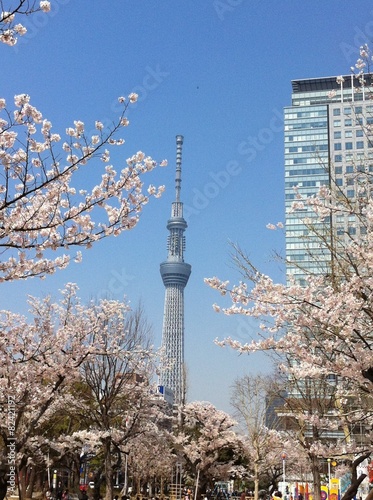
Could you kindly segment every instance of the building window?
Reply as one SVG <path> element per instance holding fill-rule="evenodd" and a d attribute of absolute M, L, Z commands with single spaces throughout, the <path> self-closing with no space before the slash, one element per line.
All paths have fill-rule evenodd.
<path fill-rule="evenodd" d="M 334 134 L 334 139 L 340 139 L 341 137 L 341 131 L 335 131 Z"/>
<path fill-rule="evenodd" d="M 340 143 L 335 143 L 334 146 L 334 150 L 342 150 L 342 144 Z"/>
<path fill-rule="evenodd" d="M 352 130 L 348 130 L 346 131 L 345 132 L 345 138 L 352 138 Z"/>
<path fill-rule="evenodd" d="M 364 135 L 363 130 L 359 129 L 357 130 L 356 131 L 356 137 L 363 137 Z"/>
<path fill-rule="evenodd" d="M 333 126 L 336 127 L 340 127 L 341 125 L 341 120 L 334 120 L 333 122 Z"/>
<path fill-rule="evenodd" d="M 333 111 L 333 116 L 340 116 L 341 112 L 340 108 L 334 108 Z"/>
<path fill-rule="evenodd" d="M 336 181 L 336 185 L 339 186 L 343 186 L 343 179 L 341 178 L 337 178 Z"/>
<path fill-rule="evenodd" d="M 352 165 L 348 165 L 347 167 L 346 165 L 346 173 L 353 173 L 354 169 Z"/>
<path fill-rule="evenodd" d="M 346 119 L 344 123 L 346 127 L 352 126 L 352 119 Z"/>
<path fill-rule="evenodd" d="M 335 167 L 335 173 L 338 174 L 342 174 L 342 167 Z"/>
<path fill-rule="evenodd" d="M 344 114 L 349 115 L 351 114 L 351 107 L 348 107 L 344 108 Z"/>
<path fill-rule="evenodd" d="M 351 142 L 346 142 L 345 145 L 346 150 L 352 150 L 353 148 L 353 143 Z"/>
<path fill-rule="evenodd" d="M 350 198 L 354 198 L 355 194 L 355 191 L 352 189 L 348 190 L 347 191 L 347 197 Z"/>
<path fill-rule="evenodd" d="M 357 141 L 356 144 L 356 148 L 359 149 L 363 149 L 364 147 L 364 141 Z"/>

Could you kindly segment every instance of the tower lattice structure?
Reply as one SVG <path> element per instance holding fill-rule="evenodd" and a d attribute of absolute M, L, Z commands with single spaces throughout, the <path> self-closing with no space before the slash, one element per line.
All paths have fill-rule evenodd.
<path fill-rule="evenodd" d="M 174 396 L 174 404 L 179 405 L 184 404 L 185 393 L 184 384 L 184 289 L 187 284 L 191 271 L 191 265 L 184 262 L 185 240 L 184 232 L 187 227 L 187 223 L 183 217 L 183 204 L 180 200 L 182 154 L 183 136 L 179 135 L 176 138 L 176 174 L 175 181 L 176 195 L 171 210 L 171 216 L 167 224 L 168 234 L 168 253 L 167 260 L 160 264 L 160 270 L 165 289 L 165 297 L 162 340 L 162 345 L 164 356 L 164 360 L 161 368 L 160 383 L 164 388 L 172 391 Z"/>

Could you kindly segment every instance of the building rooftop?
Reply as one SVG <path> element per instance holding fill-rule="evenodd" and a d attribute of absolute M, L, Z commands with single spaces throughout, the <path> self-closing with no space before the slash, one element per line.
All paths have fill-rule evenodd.
<path fill-rule="evenodd" d="M 330 76 L 332 77 L 312 78 L 304 79 L 292 80 L 292 89 L 293 93 L 313 92 L 322 91 L 338 90 L 340 88 L 340 84 L 337 81 L 338 76 Z M 342 75 L 344 79 L 343 87 L 346 89 L 351 88 L 351 76 L 354 76 L 353 80 L 357 83 L 356 87 L 359 86 L 356 76 L 349 74 L 351 75 Z M 368 87 L 372 84 L 372 74 L 364 75 Z"/>

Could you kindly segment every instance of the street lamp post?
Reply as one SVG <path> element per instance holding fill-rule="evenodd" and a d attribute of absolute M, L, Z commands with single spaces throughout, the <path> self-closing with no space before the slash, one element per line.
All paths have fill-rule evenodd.
<path fill-rule="evenodd" d="M 125 497 L 127 495 L 128 485 L 128 456 L 129 452 L 125 452 L 125 465 L 124 484 L 123 489 Z"/>
<path fill-rule="evenodd" d="M 182 465 L 181 463 L 177 463 L 176 466 L 176 500 L 181 500 L 182 494 Z"/>
<path fill-rule="evenodd" d="M 331 482 L 331 459 L 329 458 L 327 459 L 328 467 L 328 496 L 329 500 L 330 500 Z"/>
<path fill-rule="evenodd" d="M 286 487 L 285 485 L 286 481 L 285 466 L 286 460 L 286 455 L 284 452 L 282 455 L 283 474 L 283 492 L 282 492 L 285 497 Z"/>
<path fill-rule="evenodd" d="M 195 487 L 195 491 L 194 500 L 197 500 L 197 495 L 199 484 L 200 470 L 198 467 L 197 473 L 197 477 Z"/>
<path fill-rule="evenodd" d="M 57 485 L 57 472 L 56 468 L 53 472 L 53 479 L 52 486 L 54 491 L 56 491 Z"/>

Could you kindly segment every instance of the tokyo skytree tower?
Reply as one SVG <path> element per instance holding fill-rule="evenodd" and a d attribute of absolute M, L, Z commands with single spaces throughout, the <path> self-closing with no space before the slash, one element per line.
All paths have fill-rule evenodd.
<path fill-rule="evenodd" d="M 184 289 L 188 281 L 191 271 L 191 265 L 184 262 L 185 239 L 184 232 L 187 227 L 187 223 L 183 217 L 183 204 L 180 200 L 182 152 L 183 136 L 179 135 L 176 138 L 176 176 L 175 180 L 176 194 L 171 210 L 171 216 L 166 226 L 169 231 L 168 242 L 168 253 L 167 260 L 160 265 L 160 270 L 165 289 L 165 298 L 162 341 L 164 360 L 162 364 L 160 378 L 160 385 L 172 391 L 174 396 L 174 404 L 179 405 L 184 404 L 185 395 L 184 380 Z"/>

